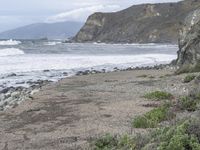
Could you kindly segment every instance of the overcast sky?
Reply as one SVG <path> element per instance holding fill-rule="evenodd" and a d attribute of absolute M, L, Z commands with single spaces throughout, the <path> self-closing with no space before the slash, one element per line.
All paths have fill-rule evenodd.
<path fill-rule="evenodd" d="M 89 15 L 95 12 L 111 12 L 120 10 L 136 4 L 144 3 L 169 2 L 175 2 L 181 0 L 0 0 L 0 32 L 10 29 L 29 24 L 33 23 L 42 22 L 48 22 L 73 21 L 77 21 L 84 22 Z"/>

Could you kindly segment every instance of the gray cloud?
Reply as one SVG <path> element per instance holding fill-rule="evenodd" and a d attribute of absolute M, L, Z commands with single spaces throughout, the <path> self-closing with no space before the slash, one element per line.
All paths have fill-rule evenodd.
<path fill-rule="evenodd" d="M 84 7 L 80 8 L 65 12 L 52 16 L 48 17 L 46 20 L 46 22 L 52 22 L 69 21 L 82 21 L 82 22 L 86 20 L 87 17 L 91 14 L 95 12 L 99 12 L 99 11 L 103 12 L 107 11 L 105 12 L 110 12 L 118 10 L 121 7 L 118 5 L 94 5 L 92 6 Z"/>
<path fill-rule="evenodd" d="M 108 0 L 83 0 L 69 0 L 1 0 L 0 11 L 0 18 L 1 22 L 0 27 L 0 31 L 6 30 L 12 28 L 18 27 L 19 26 L 37 22 L 53 22 L 70 20 L 77 21 L 84 21 L 91 14 L 97 11 L 107 12 L 120 10 L 135 4 L 145 3 L 170 2 L 180 1 L 178 0 Z"/>

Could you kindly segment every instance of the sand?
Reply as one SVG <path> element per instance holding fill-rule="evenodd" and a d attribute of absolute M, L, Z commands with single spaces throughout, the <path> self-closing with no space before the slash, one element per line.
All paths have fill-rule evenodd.
<path fill-rule="evenodd" d="M 176 97 L 187 94 L 189 89 L 182 81 L 184 75 L 173 75 L 174 70 L 137 70 L 133 71 L 127 71 L 81 76 L 77 76 L 64 79 L 56 83 L 47 85 L 39 92 L 33 95 L 33 100 L 28 100 L 23 102 L 18 106 L 0 113 L 0 150 L 69 150 L 88 149 L 89 141 L 91 139 L 107 133 L 116 134 L 133 134 L 137 132 L 144 132 L 141 130 L 132 128 L 131 125 L 132 119 L 136 116 L 151 110 L 154 107 L 146 107 L 146 104 L 157 102 L 150 102 L 143 98 L 143 95 L 148 92 L 159 90 L 170 92 Z M 140 76 L 147 75 L 147 77 L 142 77 Z"/>

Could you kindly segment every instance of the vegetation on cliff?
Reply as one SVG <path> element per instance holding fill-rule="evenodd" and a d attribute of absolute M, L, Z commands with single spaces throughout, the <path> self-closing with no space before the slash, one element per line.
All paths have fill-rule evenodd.
<path fill-rule="evenodd" d="M 149 4 L 136 5 L 121 11 L 113 13 L 96 13 L 90 16 L 85 24 L 82 28 L 74 38 L 74 41 L 79 42 L 95 42 L 118 43 L 153 43 L 151 42 L 160 43 L 177 43 L 179 35 L 178 34 L 179 29 L 182 27 L 184 20 L 188 13 L 196 9 L 200 6 L 200 1 L 196 0 L 187 0 L 176 3 Z"/>

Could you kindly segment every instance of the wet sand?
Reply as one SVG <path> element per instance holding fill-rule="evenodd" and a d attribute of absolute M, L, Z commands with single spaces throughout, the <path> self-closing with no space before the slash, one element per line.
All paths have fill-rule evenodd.
<path fill-rule="evenodd" d="M 188 90 L 182 82 L 183 75 L 176 76 L 171 74 L 175 71 L 171 70 L 137 70 L 133 71 L 127 71 L 81 76 L 77 76 L 64 79 L 56 83 L 48 85 L 42 88 L 42 90 L 34 95 L 32 100 L 25 101 L 15 108 L 10 109 L 0 113 L 0 150 L 69 150 L 88 149 L 88 141 L 92 138 L 97 137 L 106 133 L 117 134 L 124 134 L 129 133 L 142 132 L 140 129 L 131 129 L 131 120 L 136 116 L 144 113 L 152 109 L 152 107 L 146 107 L 146 104 L 153 103 L 155 102 L 149 102 L 142 97 L 145 93 L 157 90 L 161 90 L 169 92 L 175 95 L 175 96 L 187 94 Z M 142 77 L 143 75 L 147 75 L 147 77 Z"/>

